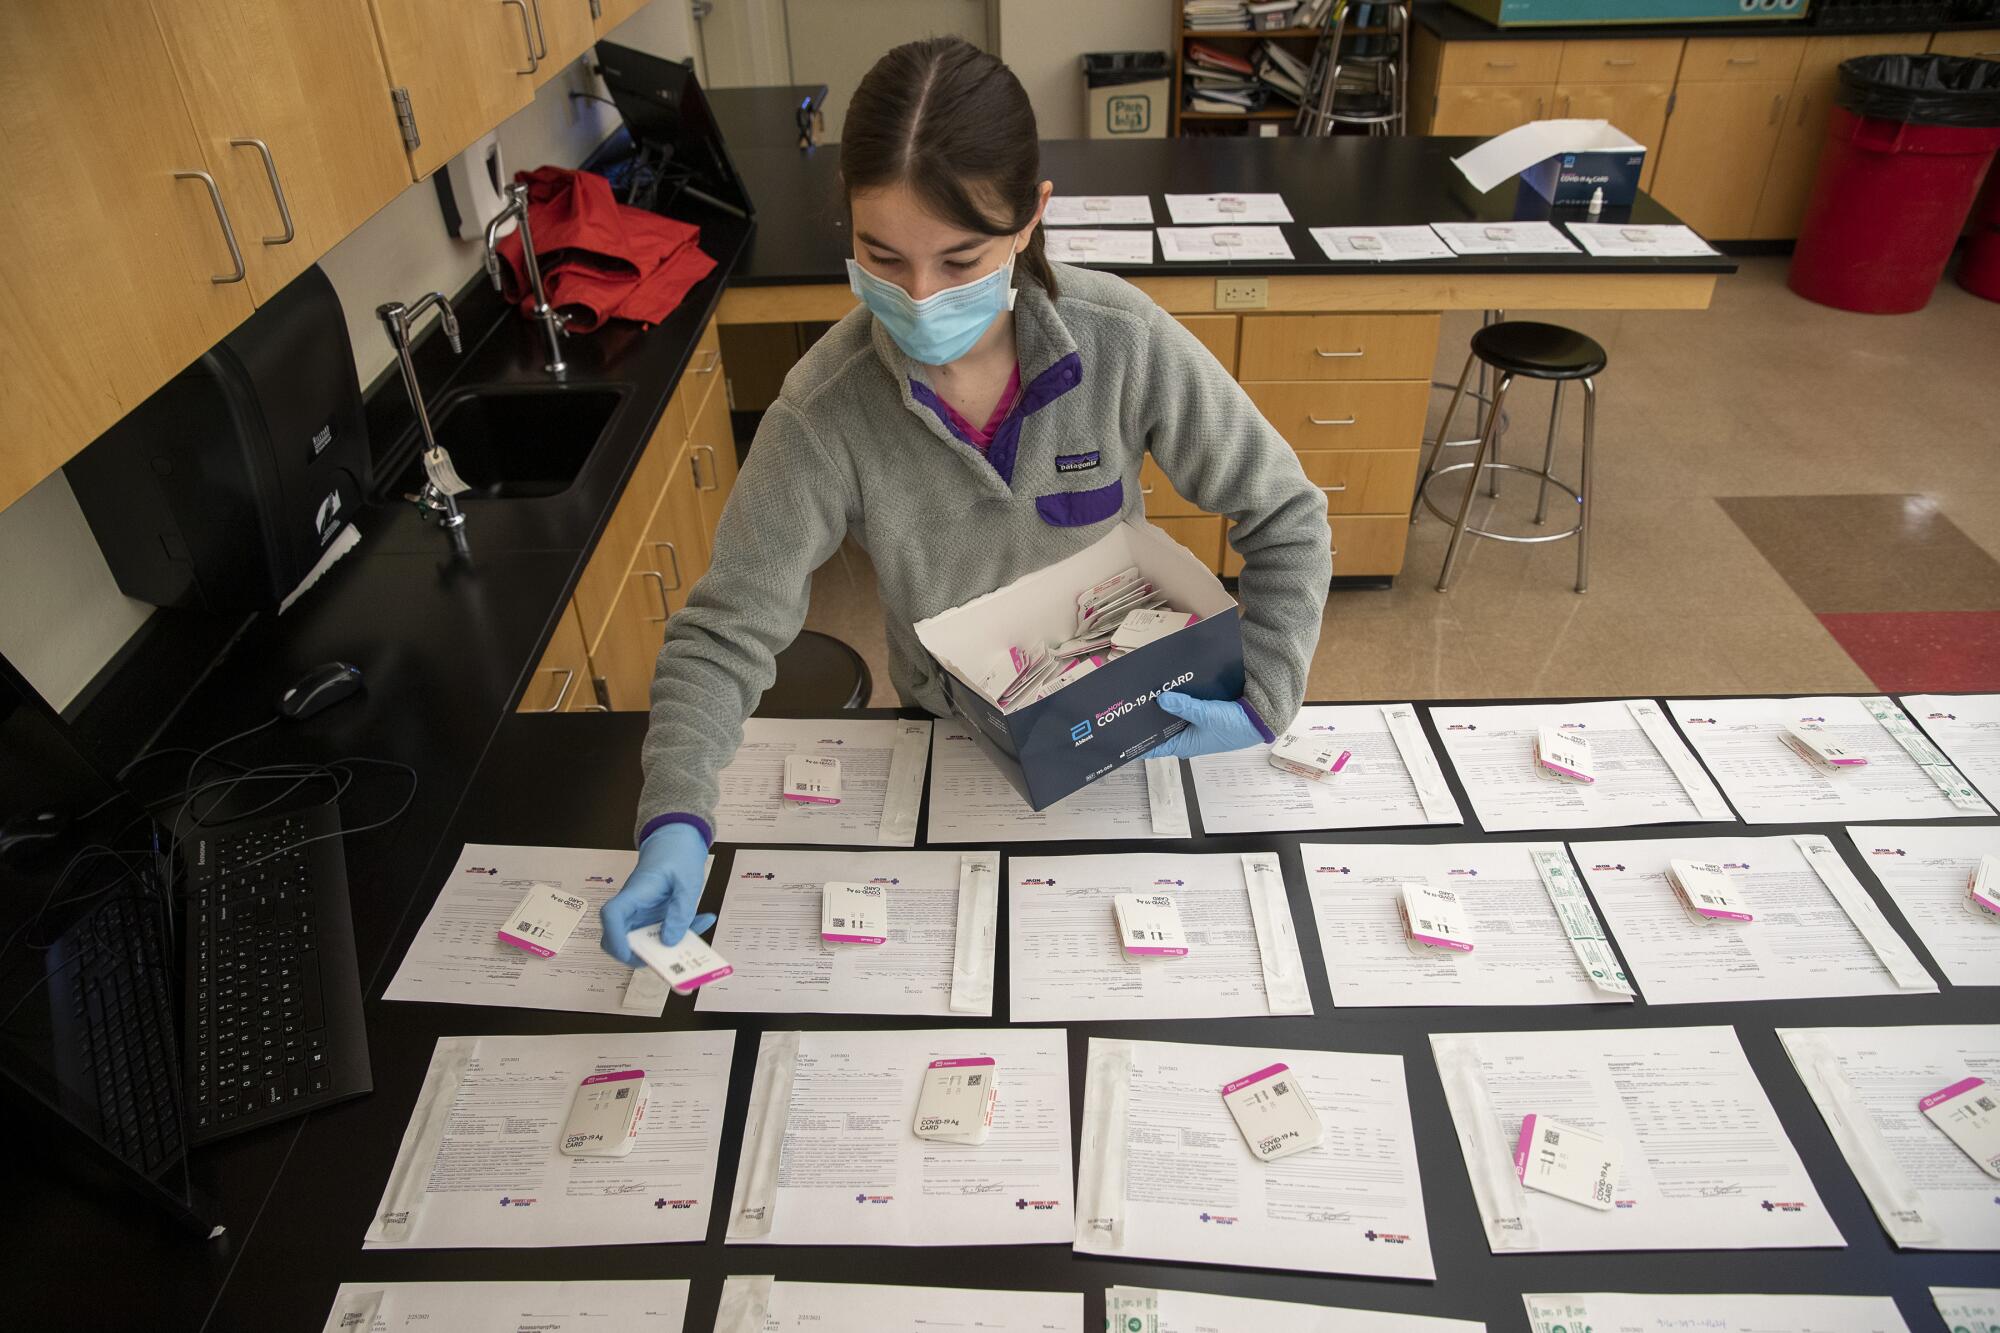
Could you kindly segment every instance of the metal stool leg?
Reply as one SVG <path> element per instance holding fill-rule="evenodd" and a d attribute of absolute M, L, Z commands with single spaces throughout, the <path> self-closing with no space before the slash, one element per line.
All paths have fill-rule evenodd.
<path fill-rule="evenodd" d="M 1482 328 L 1504 321 L 1505 313 L 1501 310 L 1487 310 L 1482 312 Z M 1497 499 L 1499 494 L 1500 469 L 1493 469 L 1488 481 L 1488 496 Z M 1493 433 L 1491 462 L 1500 462 L 1500 449 L 1504 430 L 1498 430 Z M 1487 410 L 1494 419 L 1498 420 L 1498 404 L 1490 401 Z M 1480 382 L 1482 395 L 1486 390 L 1486 369 L 1482 363 Z M 1476 485 L 1476 475 L 1473 484 Z"/>
<path fill-rule="evenodd" d="M 1579 594 L 1587 591 L 1590 524 L 1592 505 L 1591 494 L 1596 396 L 1593 378 L 1585 378 L 1582 382 L 1585 395 L 1579 489 L 1580 507 L 1577 536 L 1578 544 L 1578 570 L 1576 590 Z"/>
<path fill-rule="evenodd" d="M 1500 418 L 1500 411 L 1514 378 L 1512 374 L 1503 373 L 1499 377 L 1493 397 L 1493 409 L 1489 416 L 1486 430 L 1481 434 L 1470 469 L 1470 474 L 1448 545 L 1437 588 L 1440 593 L 1447 591 L 1457 556 L 1469 522 L 1469 512 L 1478 487 L 1478 479 L 1495 435 L 1495 428 Z"/>
<path fill-rule="evenodd" d="M 1537 525 L 1545 525 L 1549 475 L 1553 464 L 1556 438 L 1560 420 L 1564 382 L 1557 380 L 1554 387 L 1549 428 L 1542 467 L 1542 480 L 1540 484 L 1537 508 L 1533 521 Z"/>
<path fill-rule="evenodd" d="M 1417 484 L 1409 521 L 1414 524 L 1418 518 L 1424 492 L 1448 435 L 1477 358 L 1469 354 L 1455 388 L 1445 417 L 1431 447 Z"/>

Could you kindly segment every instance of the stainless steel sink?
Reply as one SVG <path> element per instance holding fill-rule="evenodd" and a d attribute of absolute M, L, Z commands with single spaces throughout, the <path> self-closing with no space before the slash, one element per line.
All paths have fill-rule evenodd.
<path fill-rule="evenodd" d="M 459 475 L 472 488 L 461 500 L 543 499 L 566 492 L 600 442 L 622 396 L 622 390 L 607 388 L 484 387 L 458 391 L 446 397 L 433 408 L 433 429 L 438 442 L 448 451 Z M 406 464 L 395 473 L 396 481 L 383 489 L 392 496 L 418 490 L 425 478 L 417 446 L 411 445 Z"/>

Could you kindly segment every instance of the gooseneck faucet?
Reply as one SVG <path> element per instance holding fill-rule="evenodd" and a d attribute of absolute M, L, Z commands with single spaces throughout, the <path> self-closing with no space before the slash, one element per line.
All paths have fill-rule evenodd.
<path fill-rule="evenodd" d="M 548 301 L 542 275 L 536 256 L 528 214 L 528 186 L 517 181 L 504 188 L 507 205 L 487 223 L 485 230 L 485 267 L 496 291 L 503 291 L 502 265 L 496 249 L 499 229 L 511 220 L 517 221 L 522 247 L 523 264 L 534 301 L 533 317 L 542 325 L 548 344 L 549 358 L 544 370 L 559 376 L 566 371 L 560 340 L 567 332 L 563 322 Z"/>
<path fill-rule="evenodd" d="M 422 508 L 436 515 L 439 526 L 449 531 L 460 545 L 465 517 L 451 492 L 439 486 L 434 479 L 439 469 L 451 471 L 450 454 L 437 444 L 411 353 L 411 330 L 417 320 L 434 304 L 439 310 L 439 325 L 454 354 L 463 354 L 459 325 L 450 302 L 441 292 L 431 291 L 409 307 L 398 301 L 379 305 L 376 314 L 381 319 L 396 350 L 398 361 L 420 434 L 426 479 L 420 492 L 410 497 Z"/>

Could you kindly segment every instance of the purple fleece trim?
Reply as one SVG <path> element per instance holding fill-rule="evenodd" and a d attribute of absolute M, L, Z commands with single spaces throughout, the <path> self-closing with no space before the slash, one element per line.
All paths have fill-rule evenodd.
<path fill-rule="evenodd" d="M 1011 486 L 1021 427 L 1025 418 L 1078 385 L 1081 380 L 1081 356 L 1073 352 L 1063 357 L 1037 376 L 1022 389 L 1013 407 L 982 451 L 1003 480 Z M 983 448 L 953 421 L 953 415 L 930 386 L 913 378 L 908 382 L 912 398 L 930 409 L 953 436 L 975 449 Z"/>
<path fill-rule="evenodd" d="M 1057 527 L 1077 527 L 1096 523 L 1117 515 L 1123 507 L 1122 480 L 1115 480 L 1107 486 L 1089 490 L 1058 492 L 1036 497 L 1037 512 L 1044 522 Z"/>
<path fill-rule="evenodd" d="M 695 815 L 684 813 L 666 813 L 649 820 L 642 830 L 639 841 L 642 845 L 648 837 L 661 828 L 673 824 L 685 824 L 695 829 L 700 835 L 706 845 L 712 846 L 714 839 L 713 831 L 707 822 Z"/>
<path fill-rule="evenodd" d="M 1275 733 L 1271 730 L 1247 699 L 1238 700 L 1250 722 L 1266 744 L 1275 743 L 1277 738 Z"/>

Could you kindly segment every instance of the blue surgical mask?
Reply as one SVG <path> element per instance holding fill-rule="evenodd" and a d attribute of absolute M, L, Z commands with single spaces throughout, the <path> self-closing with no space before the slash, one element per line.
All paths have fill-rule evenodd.
<path fill-rule="evenodd" d="M 1013 310 L 1016 292 L 1012 284 L 1014 257 L 1011 253 L 1005 265 L 982 277 L 935 293 L 918 302 L 901 286 L 867 271 L 851 258 L 846 261 L 851 290 L 859 297 L 907 356 L 924 365 L 942 365 L 954 362 L 969 352 L 1001 313 Z"/>

